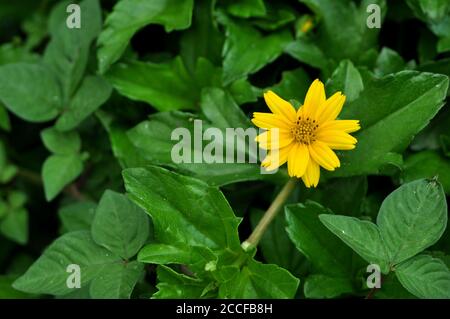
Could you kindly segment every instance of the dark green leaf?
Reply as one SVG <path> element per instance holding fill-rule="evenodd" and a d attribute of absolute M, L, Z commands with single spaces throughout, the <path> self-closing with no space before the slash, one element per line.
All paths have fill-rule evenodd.
<path fill-rule="evenodd" d="M 352 217 L 333 215 L 326 215 L 324 214 L 319 216 L 320 221 L 331 231 L 355 251 L 370 264 L 378 264 L 380 267 L 382 272 L 385 273 L 389 272 L 389 261 L 385 246 L 376 225 L 368 221 L 365 221 Z"/>
<path fill-rule="evenodd" d="M 46 68 L 40 65 L 34 64 L 16 63 L 18 64 L 10 64 L 0 67 L 0 99 L 11 112 L 28 121 L 35 122 L 44 122 L 55 118 L 58 114 L 62 105 L 60 88 L 53 74 Z"/>
<path fill-rule="evenodd" d="M 74 128 L 104 103 L 111 96 L 112 88 L 109 83 L 105 81 L 102 77 L 96 76 L 86 76 L 80 86 L 70 101 L 67 107 L 63 111 L 56 123 L 56 128 L 63 131 L 70 130 Z"/>
<path fill-rule="evenodd" d="M 144 265 L 135 261 L 127 263 L 119 263 L 111 265 L 103 271 L 101 275 L 94 278 L 90 285 L 90 294 L 93 299 L 129 299 L 134 288 L 137 282 L 144 274 Z"/>
<path fill-rule="evenodd" d="M 99 68 L 102 73 L 108 69 L 110 65 L 118 60 L 126 48 L 129 41 L 136 32 L 141 28 L 149 24 L 162 24 L 167 32 L 174 30 L 184 29 L 190 26 L 193 7 L 193 0 L 156 0 L 152 1 L 140 0 L 122 0 L 115 5 L 112 12 L 107 18 L 105 22 L 105 27 L 99 37 L 98 42 L 100 47 L 98 51 Z"/>
<path fill-rule="evenodd" d="M 155 235 L 160 242 L 168 244 L 174 244 L 206 246 L 215 249 L 222 249 L 229 248 L 233 250 L 240 250 L 240 243 L 237 233 L 238 220 L 235 216 L 224 196 L 217 188 L 209 186 L 205 183 L 195 179 L 179 175 L 158 167 L 127 169 L 123 171 L 126 189 L 130 194 L 130 198 L 146 210 L 152 217 L 155 229 Z"/>
<path fill-rule="evenodd" d="M 310 261 L 318 270 L 325 274 L 344 276 L 349 276 L 351 269 L 352 251 L 345 245 L 341 242 L 337 241 L 335 236 L 320 222 L 319 215 L 330 212 L 315 202 L 308 202 L 305 204 L 286 205 L 285 213 L 288 226 L 287 231 L 289 236 L 295 245 Z"/>
<path fill-rule="evenodd" d="M 102 274 L 112 264 L 120 262 L 120 258 L 112 254 L 105 249 L 95 244 L 88 231 L 78 231 L 65 234 L 50 245 L 30 268 L 26 273 L 14 282 L 13 287 L 19 290 L 31 293 L 35 293 L 59 295 L 63 295 L 72 291 L 72 288 L 68 288 L 67 281 L 71 273 L 66 271 L 69 265 L 76 264 L 80 266 L 81 276 L 81 286 L 85 286 L 95 277 Z"/>
<path fill-rule="evenodd" d="M 41 137 L 44 144 L 48 150 L 56 154 L 65 155 L 76 153 L 80 152 L 81 146 L 81 141 L 80 137 L 78 133 L 74 131 L 66 132 L 59 132 L 56 128 L 52 127 L 41 131 Z"/>
<path fill-rule="evenodd" d="M 447 224 L 447 206 L 444 193 L 441 185 L 437 181 L 421 179 L 403 185 L 388 196 L 382 204 L 377 219 L 377 223 L 392 266 L 406 260 L 432 245 L 442 236 Z"/>
<path fill-rule="evenodd" d="M 344 294 L 348 294 L 353 292 L 352 282 L 347 278 L 332 277 L 323 275 L 311 275 L 306 278 L 304 289 L 305 297 L 308 298 L 320 299 L 327 298 L 334 298 Z"/>
<path fill-rule="evenodd" d="M 81 155 L 77 154 L 71 154 L 69 155 L 52 155 L 45 160 L 42 169 L 42 176 L 44 185 L 45 195 L 47 201 L 54 199 L 63 189 L 67 185 L 73 181 L 79 176 L 83 169 L 83 161 Z"/>
<path fill-rule="evenodd" d="M 399 265 L 396 270 L 396 275 L 403 286 L 410 292 L 420 298 L 437 299 L 450 299 L 450 271 L 446 265 L 439 259 L 426 255 L 419 255 Z"/>
<path fill-rule="evenodd" d="M 133 257 L 145 243 L 149 235 L 149 219 L 141 208 L 132 202 L 124 195 L 107 190 L 103 195 L 97 207 L 95 216 L 92 223 L 92 236 L 95 242 L 125 259 Z"/>

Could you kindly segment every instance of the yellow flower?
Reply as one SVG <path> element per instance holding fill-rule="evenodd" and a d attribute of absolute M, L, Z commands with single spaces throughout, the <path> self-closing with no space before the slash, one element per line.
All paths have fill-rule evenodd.
<path fill-rule="evenodd" d="M 288 172 L 291 177 L 297 177 L 302 179 L 306 187 L 317 186 L 320 176 L 320 166 L 327 170 L 332 171 L 341 165 L 339 159 L 333 150 L 350 150 L 354 148 L 358 140 L 349 134 L 360 129 L 359 120 L 336 120 L 345 102 L 345 97 L 340 91 L 326 99 L 323 82 L 315 80 L 308 89 L 303 106 L 296 111 L 292 105 L 271 91 L 265 93 L 264 98 L 272 113 L 266 113 L 254 112 L 252 121 L 255 125 L 266 130 L 255 139 L 262 148 L 269 150 L 268 154 L 261 165 L 268 170 L 273 170 L 288 162 Z"/>

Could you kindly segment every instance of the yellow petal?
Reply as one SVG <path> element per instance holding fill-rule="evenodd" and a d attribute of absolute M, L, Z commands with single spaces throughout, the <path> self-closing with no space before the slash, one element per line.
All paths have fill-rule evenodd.
<path fill-rule="evenodd" d="M 310 86 L 306 95 L 303 107 L 304 116 L 308 117 L 315 118 L 316 113 L 321 105 L 326 101 L 326 97 L 323 83 L 320 80 L 316 79 Z"/>
<path fill-rule="evenodd" d="M 252 122 L 257 126 L 264 129 L 279 128 L 288 130 L 290 127 L 291 123 L 288 122 L 285 118 L 281 116 L 276 114 L 268 113 L 254 112 Z"/>
<path fill-rule="evenodd" d="M 344 103 L 345 103 L 345 95 L 342 95 L 341 92 L 337 92 L 325 101 L 320 111 L 320 114 L 317 114 L 317 119 L 319 123 L 324 123 L 328 121 L 335 120 L 341 111 Z"/>
<path fill-rule="evenodd" d="M 319 141 L 317 141 L 310 145 L 309 146 L 309 150 L 312 158 L 321 166 L 328 170 L 333 171 L 335 168 L 340 166 L 340 162 L 338 158 L 335 153 L 331 149 L 331 148 L 324 143 Z"/>
<path fill-rule="evenodd" d="M 264 149 L 276 149 L 284 147 L 288 145 L 294 141 L 294 139 L 292 135 L 289 131 L 276 129 L 271 129 L 257 136 L 255 140 L 259 142 L 259 146 Z"/>
<path fill-rule="evenodd" d="M 316 135 L 316 137 L 318 140 L 323 142 L 327 144 L 353 144 L 357 143 L 357 139 L 352 136 L 349 134 L 342 131 L 332 130 L 325 130 L 321 129 Z"/>
<path fill-rule="evenodd" d="M 306 187 L 316 187 L 318 184 L 320 177 L 320 168 L 318 164 L 313 160 L 310 158 L 309 162 L 304 175 L 303 174 L 302 179 Z"/>
<path fill-rule="evenodd" d="M 293 122 L 296 120 L 296 112 L 293 106 L 288 102 L 278 96 L 278 95 L 271 91 L 267 91 L 269 92 L 264 93 L 264 98 L 270 110 L 275 114 L 281 115 L 281 116 L 285 117 L 288 121 Z"/>
<path fill-rule="evenodd" d="M 335 130 L 342 131 L 347 133 L 351 133 L 359 130 L 360 128 L 359 120 L 333 120 L 323 123 L 319 128 L 319 130 Z"/>
<path fill-rule="evenodd" d="M 263 161 L 262 160 L 261 166 L 265 167 L 267 171 L 270 171 L 275 169 L 287 162 L 288 156 L 292 148 L 292 144 L 277 150 L 271 151 L 270 151 Z"/>
<path fill-rule="evenodd" d="M 291 177 L 301 177 L 305 172 L 309 159 L 309 152 L 307 146 L 304 144 L 294 143 L 291 151 L 288 157 L 288 172 Z"/>
<path fill-rule="evenodd" d="M 347 144 L 331 143 L 327 143 L 328 146 L 333 150 L 351 150 L 355 148 L 356 147 L 355 144 Z"/>

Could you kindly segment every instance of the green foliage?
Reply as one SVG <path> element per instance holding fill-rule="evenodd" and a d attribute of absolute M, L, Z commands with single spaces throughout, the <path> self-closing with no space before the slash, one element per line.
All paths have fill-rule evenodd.
<path fill-rule="evenodd" d="M 330 215 L 323 215 L 319 217 L 324 225 L 368 262 L 372 264 L 378 264 L 384 274 L 394 270 L 401 284 L 410 292 L 420 298 L 449 298 L 450 271 L 446 265 L 439 259 L 417 254 L 437 242 L 442 235 L 447 224 L 447 207 L 442 186 L 435 181 L 418 180 L 404 185 L 389 195 L 382 204 L 377 219 L 377 225 L 353 217 Z"/>
<path fill-rule="evenodd" d="M 132 36 L 141 28 L 149 24 L 154 23 L 164 25 L 166 32 L 178 29 L 184 29 L 190 26 L 193 6 L 193 0 L 184 0 L 180 1 L 174 0 L 159 0 L 155 1 L 135 0 L 119 1 L 106 20 L 104 29 L 101 33 L 98 40 L 100 47 L 98 51 L 99 68 L 101 72 L 106 71 L 110 65 L 118 60 L 126 48 Z"/>
<path fill-rule="evenodd" d="M 114 299 L 263 298 L 329 299 L 334 298 L 450 298 L 450 236 L 446 195 L 450 194 L 450 114 L 448 109 L 450 65 L 450 3 L 446 0 L 418 0 L 396 1 L 374 0 L 237 0 L 119 0 L 115 1 L 83 0 L 68 1 L 24 0 L 19 5 L 4 0 L 0 5 L 0 258 L 0 298 Z M 265 155 L 253 142 L 257 134 L 251 119 L 254 112 L 270 112 L 263 95 L 270 89 L 298 109 L 314 79 L 324 82 L 327 98 L 339 90 L 347 97 L 337 120 L 358 120 L 362 128 L 351 134 L 358 140 L 354 150 L 336 151 L 341 166 L 332 172 L 321 168 L 319 186 L 307 189 L 300 180 L 281 204 L 276 197 L 289 179 L 285 163 L 271 175 L 259 166 Z M 279 209 L 255 246 L 252 242 L 267 219 L 266 212 L 273 202 Z M 76 21 L 76 12 L 67 11 L 69 3 L 81 6 L 81 28 L 71 28 L 66 21 Z M 366 22 L 374 17 L 373 5 L 378 5 L 381 28 L 371 28 Z M 370 288 L 370 278 L 380 278 L 381 288 Z"/>

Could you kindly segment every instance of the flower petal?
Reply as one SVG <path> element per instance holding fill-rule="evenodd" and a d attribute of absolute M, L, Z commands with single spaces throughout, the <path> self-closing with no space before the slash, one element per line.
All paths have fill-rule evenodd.
<path fill-rule="evenodd" d="M 361 128 L 359 122 L 359 120 L 332 120 L 324 123 L 319 127 L 319 130 L 335 130 L 342 131 L 347 133 L 351 133 L 357 131 Z"/>
<path fill-rule="evenodd" d="M 338 158 L 335 153 L 331 149 L 331 148 L 324 143 L 319 141 L 316 141 L 308 147 L 312 158 L 321 166 L 330 171 L 334 171 L 335 168 L 340 166 L 340 162 Z"/>
<path fill-rule="evenodd" d="M 328 146 L 333 150 L 351 150 L 355 148 L 356 147 L 355 144 L 347 144 L 331 143 L 327 143 Z"/>
<path fill-rule="evenodd" d="M 292 105 L 291 104 L 280 97 L 272 91 L 267 91 L 269 92 L 264 93 L 264 98 L 270 110 L 275 114 L 281 115 L 281 116 L 285 117 L 288 121 L 293 122 L 296 120 L 296 111 Z"/>
<path fill-rule="evenodd" d="M 276 169 L 280 166 L 287 162 L 288 158 L 288 156 L 293 146 L 293 144 L 291 144 L 287 146 L 279 149 L 278 150 L 270 151 L 263 161 L 262 160 L 261 166 L 266 168 L 267 171 L 270 171 Z"/>
<path fill-rule="evenodd" d="M 324 123 L 328 121 L 335 120 L 341 111 L 346 98 L 345 95 L 342 95 L 341 92 L 336 92 L 336 93 L 326 100 L 322 107 L 320 111 L 320 114 L 317 114 L 317 119 L 319 123 Z"/>
<path fill-rule="evenodd" d="M 294 141 L 294 139 L 292 135 L 288 130 L 271 129 L 257 136 L 255 140 L 258 142 L 260 147 L 264 149 L 268 149 L 270 148 L 275 149 L 282 148 L 288 145 Z"/>
<path fill-rule="evenodd" d="M 342 131 L 332 130 L 325 130 L 321 129 L 316 135 L 316 137 L 318 140 L 327 144 L 356 144 L 358 140 L 349 134 Z"/>
<path fill-rule="evenodd" d="M 306 95 L 303 107 L 304 116 L 308 117 L 315 118 L 317 112 L 322 104 L 326 101 L 326 97 L 323 83 L 319 80 L 317 78 L 310 86 Z"/>
<path fill-rule="evenodd" d="M 309 158 L 309 152 L 307 147 L 305 144 L 295 143 L 288 157 L 288 174 L 292 177 L 301 177 L 305 172 L 308 164 Z"/>
<path fill-rule="evenodd" d="M 314 160 L 310 159 L 304 175 L 303 174 L 302 179 L 306 187 L 316 187 L 318 184 L 320 177 L 320 168 L 319 166 Z"/>
<path fill-rule="evenodd" d="M 290 127 L 290 123 L 285 118 L 281 116 L 276 114 L 268 113 L 254 112 L 252 122 L 257 126 L 264 129 L 279 128 L 288 130 Z"/>

